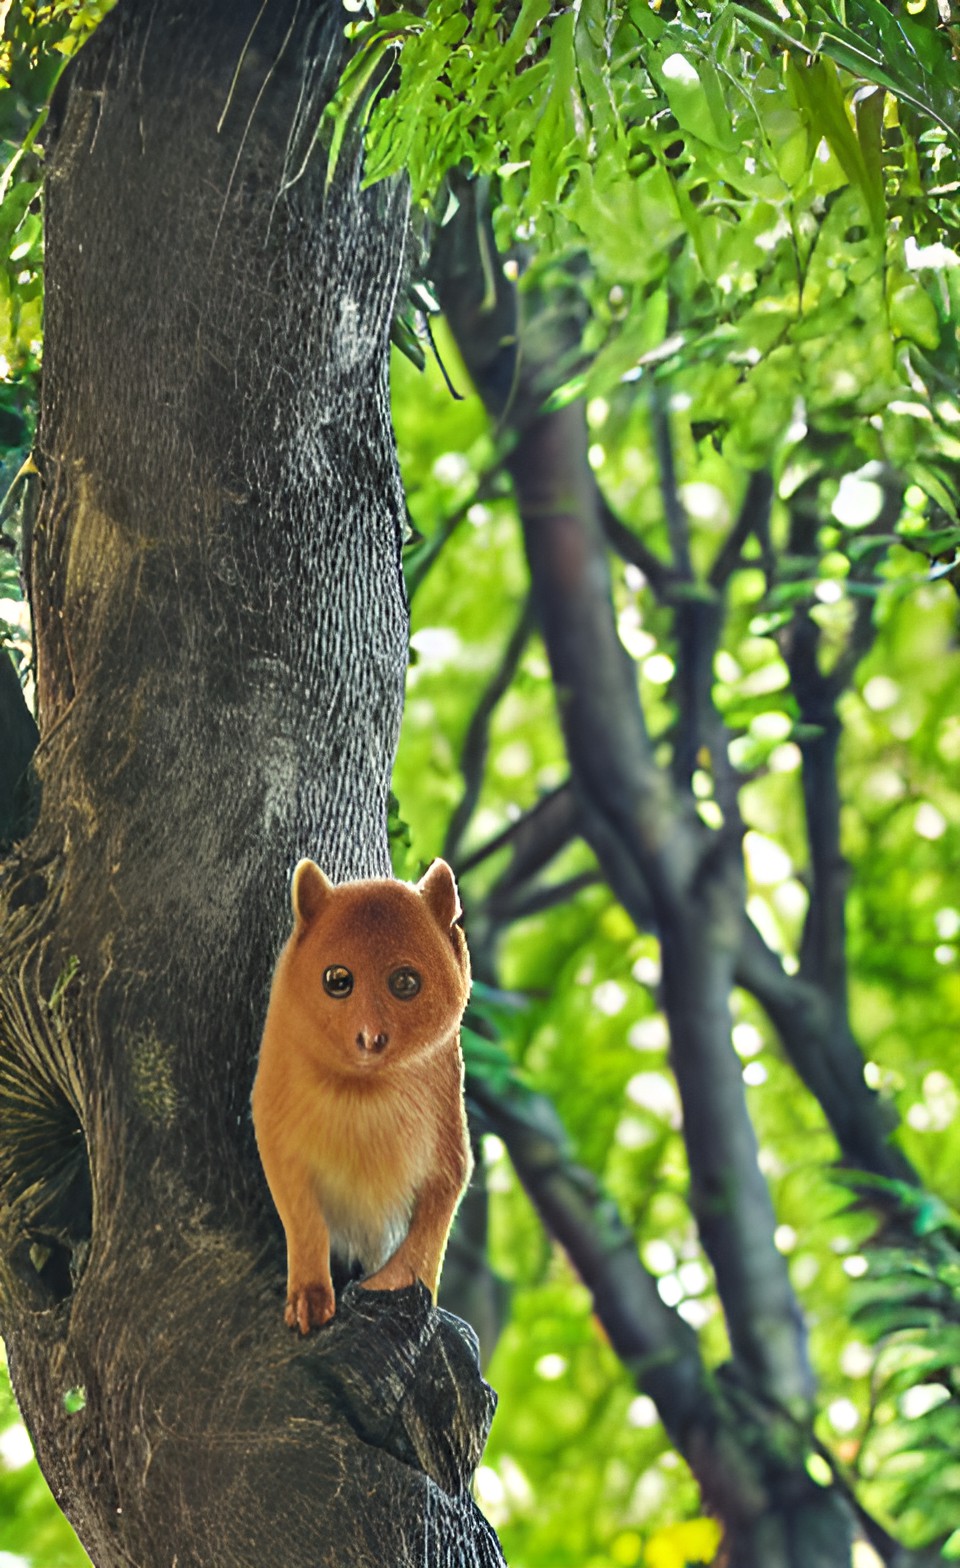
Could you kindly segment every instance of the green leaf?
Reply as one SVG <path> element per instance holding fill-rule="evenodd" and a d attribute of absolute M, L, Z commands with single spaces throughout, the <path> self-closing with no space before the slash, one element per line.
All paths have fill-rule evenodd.
<path fill-rule="evenodd" d="M 790 59 L 786 69 L 798 103 L 802 105 L 815 134 L 825 138 L 851 184 L 861 189 L 874 231 L 881 233 L 885 222 L 885 209 L 880 162 L 876 142 L 879 126 L 874 113 L 865 111 L 862 117 L 862 135 L 866 143 L 866 153 L 861 138 L 861 126 L 852 126 L 834 62 L 826 57 L 799 67 Z"/>

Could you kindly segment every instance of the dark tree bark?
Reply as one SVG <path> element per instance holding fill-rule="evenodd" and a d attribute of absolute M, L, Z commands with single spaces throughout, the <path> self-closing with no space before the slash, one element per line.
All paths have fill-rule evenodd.
<path fill-rule="evenodd" d="M 0 990 L 0 1321 L 16 1389 L 45 1474 L 97 1567 L 500 1563 L 499 1546 L 466 1490 L 493 1412 L 468 1329 L 429 1305 L 425 1292 L 347 1292 L 332 1324 L 303 1343 L 282 1325 L 283 1245 L 255 1153 L 247 1104 L 271 969 L 286 928 L 288 870 L 308 852 L 335 878 L 387 873 L 386 796 L 402 702 L 407 622 L 399 562 L 401 499 L 388 413 L 387 341 L 405 234 L 405 195 L 395 187 L 361 196 L 349 157 L 329 190 L 315 128 L 339 66 L 341 6 L 255 0 L 122 0 L 71 69 L 54 107 L 47 185 L 47 334 L 38 458 L 44 489 L 28 564 L 38 654 L 40 818 L 2 872 L 4 935 Z"/>
<path fill-rule="evenodd" d="M 0 648 L 0 784 L 0 853 L 7 852 L 17 838 L 22 837 L 28 826 L 32 801 L 28 769 L 38 738 L 36 724 L 27 706 L 13 662 L 4 649 Z"/>

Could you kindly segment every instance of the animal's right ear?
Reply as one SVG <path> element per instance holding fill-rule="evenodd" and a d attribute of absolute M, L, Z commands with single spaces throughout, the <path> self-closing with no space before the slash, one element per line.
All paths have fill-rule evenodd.
<path fill-rule="evenodd" d="M 427 905 L 437 923 L 444 932 L 448 932 L 462 913 L 457 886 L 453 872 L 445 861 L 438 858 L 433 861 L 427 871 L 415 886 Z"/>
<path fill-rule="evenodd" d="M 317 865 L 311 859 L 303 859 L 295 867 L 292 882 L 292 903 L 296 930 L 303 930 L 310 924 L 333 891 L 333 885 Z"/>

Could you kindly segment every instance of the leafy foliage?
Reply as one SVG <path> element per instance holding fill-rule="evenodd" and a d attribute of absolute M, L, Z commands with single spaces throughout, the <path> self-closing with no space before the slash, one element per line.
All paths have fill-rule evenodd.
<path fill-rule="evenodd" d="M 911 1189 L 895 1187 L 890 1194 L 908 1217 L 915 1245 L 885 1245 L 880 1237 L 869 1250 L 867 1270 L 856 1286 L 853 1320 L 878 1351 L 871 1379 L 871 1396 L 857 1468 L 866 1481 L 866 1494 L 877 1477 L 885 1476 L 904 1531 L 918 1541 L 945 1541 L 944 1556 L 954 1560 L 960 1553 L 960 1532 L 956 1527 L 960 1483 L 957 1368 L 960 1351 L 960 1268 L 957 1261 L 958 1218 L 941 1203 Z M 852 1178 L 851 1185 L 862 1192 L 870 1184 Z"/>
<path fill-rule="evenodd" d="M 499 183 L 498 238 L 532 256 L 528 288 L 575 251 L 589 259 L 578 275 L 592 316 L 584 344 L 590 363 L 572 376 L 571 391 L 607 395 L 626 382 L 654 376 L 688 404 L 695 427 L 712 430 L 735 464 L 786 463 L 801 439 L 808 470 L 828 448 L 849 468 L 875 461 L 909 473 L 939 514 L 957 522 L 956 335 L 960 312 L 957 98 L 951 43 L 931 4 L 895 20 L 878 0 L 837 7 L 794 6 L 787 22 L 773 5 L 611 6 L 597 0 L 554 12 L 539 0 L 511 7 L 432 0 L 421 14 L 393 10 L 356 25 L 357 53 L 332 112 L 337 125 L 359 111 L 368 116 L 367 179 L 408 170 L 415 198 L 445 216 L 444 178 L 462 163 Z M 399 87 L 370 104 L 371 85 L 395 82 L 378 67 L 399 49 Z"/>
<path fill-rule="evenodd" d="M 0 9 L 0 500 L 0 649 L 7 648 L 23 672 L 29 658 L 25 638 L 26 620 L 14 550 L 21 545 L 21 508 L 30 480 L 14 485 L 32 443 L 42 339 L 42 268 L 43 246 L 41 203 L 42 152 L 38 139 L 46 118 L 48 101 L 64 64 L 111 7 L 115 0 L 49 0 L 45 3 L 15 0 Z"/>
<path fill-rule="evenodd" d="M 0 44 L 0 218 L 0 380 L 7 386 L 12 376 L 31 378 L 37 369 L 41 339 L 42 253 L 41 190 L 38 137 L 46 117 L 46 107 L 62 67 L 109 9 L 115 0 L 46 0 L 46 4 L 19 0 L 3 8 Z M 20 447 L 27 433 L 24 413 L 8 396 L 0 405 L 0 446 Z"/>

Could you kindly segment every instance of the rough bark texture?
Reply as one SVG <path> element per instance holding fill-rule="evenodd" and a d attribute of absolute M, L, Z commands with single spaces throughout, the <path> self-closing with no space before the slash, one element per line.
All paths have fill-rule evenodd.
<path fill-rule="evenodd" d="M 45 488 L 28 564 L 38 649 L 40 822 L 3 870 L 4 939 L 0 989 L 0 1320 L 16 1388 L 46 1476 L 97 1566 L 498 1564 L 499 1547 L 466 1490 L 493 1411 L 467 1330 L 414 1291 L 378 1295 L 349 1291 L 334 1322 L 303 1344 L 282 1326 L 283 1244 L 255 1153 L 247 1104 L 271 969 L 287 924 L 288 870 L 308 852 L 335 878 L 387 873 L 386 796 L 402 701 L 407 622 L 399 565 L 401 499 L 387 405 L 387 337 L 404 244 L 405 197 L 396 189 L 359 196 L 349 158 L 328 192 L 314 130 L 337 68 L 344 16 L 339 5 L 257 0 L 122 0 L 72 68 L 55 106 L 47 187 L 47 338 L 38 458 Z"/>

